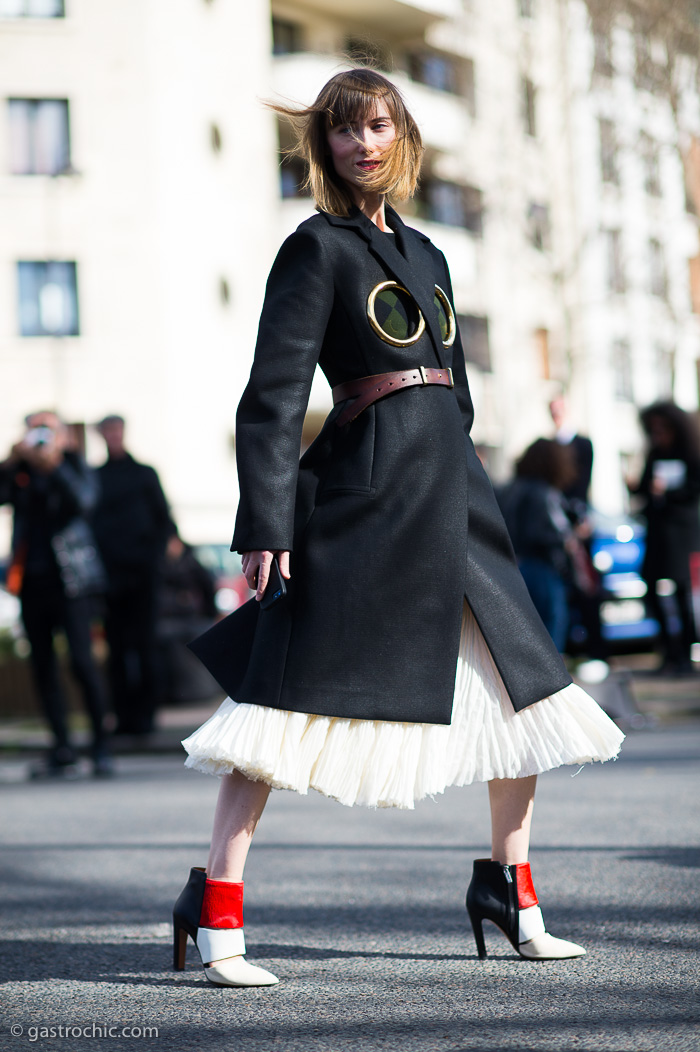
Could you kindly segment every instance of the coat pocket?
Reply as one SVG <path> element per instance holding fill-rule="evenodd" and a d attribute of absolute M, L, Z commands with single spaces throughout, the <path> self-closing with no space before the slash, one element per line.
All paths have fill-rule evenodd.
<path fill-rule="evenodd" d="M 376 422 L 374 406 L 370 406 L 357 419 L 342 427 L 336 427 L 333 436 L 331 453 L 326 474 L 318 494 L 319 499 L 341 494 L 356 494 L 368 496 L 374 496 L 372 481 L 374 467 Z"/>

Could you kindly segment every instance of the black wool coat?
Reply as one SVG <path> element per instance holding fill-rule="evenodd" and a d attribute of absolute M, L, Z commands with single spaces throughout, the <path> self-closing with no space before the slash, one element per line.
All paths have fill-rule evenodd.
<path fill-rule="evenodd" d="M 459 336 L 446 348 L 435 298 L 436 284 L 453 300 L 446 259 L 423 234 L 404 225 L 393 209 L 386 210 L 394 236 L 381 231 L 356 208 L 347 219 L 321 213 L 304 222 L 284 243 L 269 275 L 252 372 L 237 413 L 236 435 L 240 498 L 232 550 L 292 550 L 289 596 L 264 611 L 253 599 L 193 644 L 194 649 L 234 700 L 290 710 L 350 718 L 448 724 L 451 716 L 464 597 L 479 624 L 516 709 L 524 708 L 572 682 L 527 593 L 491 486 L 469 437 L 473 411 Z M 342 428 L 334 423 L 346 403 L 335 406 L 316 440 L 299 461 L 300 436 L 314 371 L 318 362 L 331 386 L 368 375 L 420 366 L 453 368 L 455 387 L 415 386 L 385 397 Z M 412 296 L 396 329 L 387 318 L 389 332 L 412 336 L 420 311 L 426 324 L 422 336 L 408 346 L 393 345 L 375 331 L 368 318 L 368 297 L 378 283 L 396 281 Z"/>

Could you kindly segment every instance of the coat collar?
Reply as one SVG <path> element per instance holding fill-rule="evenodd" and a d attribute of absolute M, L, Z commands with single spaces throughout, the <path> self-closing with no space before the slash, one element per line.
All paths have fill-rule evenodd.
<path fill-rule="evenodd" d="M 388 205 L 386 211 L 388 224 L 394 232 L 398 244 L 393 244 L 393 239 L 385 235 L 354 205 L 347 218 L 322 213 L 331 225 L 353 229 L 369 243 L 372 252 L 378 256 L 395 279 L 408 290 L 423 314 L 439 365 L 444 368 L 444 351 L 435 303 L 435 288 L 430 267 L 426 266 L 426 260 L 422 243 L 428 242 L 429 238 L 404 224 L 397 212 Z"/>

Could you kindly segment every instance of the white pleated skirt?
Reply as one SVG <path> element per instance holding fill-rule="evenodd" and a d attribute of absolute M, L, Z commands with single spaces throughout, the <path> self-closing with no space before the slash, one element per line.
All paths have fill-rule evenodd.
<path fill-rule="evenodd" d="M 182 743 L 188 755 L 184 765 L 218 777 L 238 769 L 249 778 L 304 794 L 311 788 L 344 804 L 411 809 L 417 800 L 443 792 L 447 787 L 494 779 L 525 777 L 565 765 L 609 760 L 617 755 L 625 735 L 586 692 L 574 684 L 516 713 L 478 625 L 465 602 L 458 659 L 452 719 L 451 725 L 440 725 L 345 719 L 300 713 L 225 700 L 216 712 Z"/>

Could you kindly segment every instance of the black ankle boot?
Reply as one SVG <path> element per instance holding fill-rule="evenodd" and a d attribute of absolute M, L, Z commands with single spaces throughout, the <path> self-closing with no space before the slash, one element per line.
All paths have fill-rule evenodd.
<path fill-rule="evenodd" d="M 240 987 L 276 985 L 279 981 L 276 976 L 264 969 L 245 961 L 245 941 L 243 932 L 242 905 L 243 883 L 208 880 L 204 868 L 192 868 L 186 885 L 177 900 L 173 910 L 173 965 L 175 970 L 184 970 L 188 935 L 192 938 L 199 953 L 207 980 L 215 985 Z"/>
<path fill-rule="evenodd" d="M 495 924 L 509 940 L 514 949 L 523 957 L 530 959 L 562 959 L 582 956 L 586 951 L 576 944 L 552 937 L 546 931 L 531 877 L 529 863 L 509 865 L 486 859 L 474 860 L 472 879 L 467 892 L 466 904 L 476 943 L 479 958 L 484 959 L 487 955 L 483 931 L 483 921 L 488 920 Z"/>
<path fill-rule="evenodd" d="M 183 970 L 185 966 L 187 939 L 188 935 L 196 942 L 206 883 L 206 869 L 197 867 L 191 869 L 188 881 L 178 898 L 173 909 L 174 946 L 173 963 L 174 970 Z"/>

